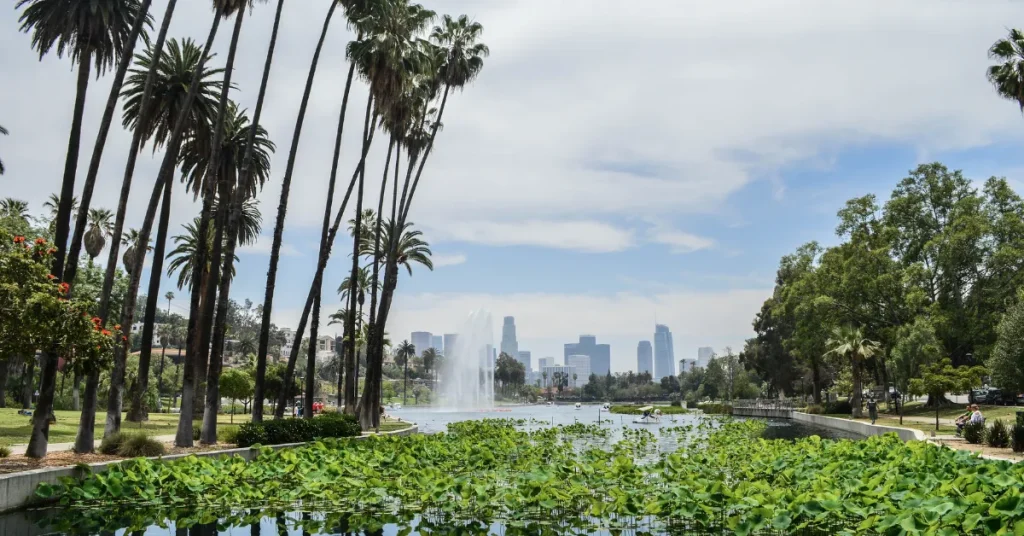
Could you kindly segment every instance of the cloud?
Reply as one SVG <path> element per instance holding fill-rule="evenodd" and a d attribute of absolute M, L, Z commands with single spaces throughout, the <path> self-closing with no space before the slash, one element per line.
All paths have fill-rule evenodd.
<path fill-rule="evenodd" d="M 468 260 L 465 254 L 435 254 L 432 255 L 431 259 L 435 267 L 453 266 L 463 264 Z"/>
<path fill-rule="evenodd" d="M 689 253 L 713 247 L 715 243 L 714 240 L 689 233 L 669 228 L 659 227 L 655 227 L 649 233 L 649 238 L 652 242 L 668 245 L 673 253 Z"/>
<path fill-rule="evenodd" d="M 499 246 L 535 246 L 547 248 L 571 250 L 592 253 L 605 253 L 622 251 L 632 246 L 634 242 L 633 232 L 601 222 L 585 220 L 569 221 L 545 220 L 526 220 L 516 222 L 466 221 L 453 225 L 430 229 L 431 236 L 440 241 L 452 241 Z"/>
<path fill-rule="evenodd" d="M 239 247 L 237 250 L 239 254 L 250 255 L 270 255 L 273 243 L 273 236 L 267 235 L 260 235 L 255 243 Z M 291 244 L 286 242 L 282 242 L 280 252 L 280 256 L 289 256 L 294 257 L 303 255 Z"/>

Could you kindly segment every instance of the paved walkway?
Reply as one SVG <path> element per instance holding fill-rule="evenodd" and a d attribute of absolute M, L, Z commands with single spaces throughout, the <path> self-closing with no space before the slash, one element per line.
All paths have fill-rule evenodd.
<path fill-rule="evenodd" d="M 48 444 L 47 453 L 72 451 L 75 445 L 72 441 L 67 443 L 52 443 Z M 173 442 L 175 438 L 175 435 L 165 435 L 153 436 L 153 439 L 163 443 Z M 27 449 L 28 444 L 14 444 L 10 446 L 11 451 L 16 453 L 23 452 Z"/>

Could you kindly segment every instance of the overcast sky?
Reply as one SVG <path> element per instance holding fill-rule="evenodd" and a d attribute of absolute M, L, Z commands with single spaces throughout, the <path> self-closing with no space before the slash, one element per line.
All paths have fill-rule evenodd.
<path fill-rule="evenodd" d="M 778 258 L 810 240 L 834 243 L 835 212 L 847 198 L 872 192 L 884 197 L 916 164 L 937 159 L 979 181 L 996 174 L 1020 186 L 1022 118 L 1015 105 L 999 99 L 985 80 L 986 49 L 1010 27 L 1024 25 L 1024 2 L 738 1 L 731 2 L 562 0 L 435 0 L 426 5 L 439 13 L 466 14 L 482 23 L 492 53 L 478 81 L 449 100 L 441 132 L 410 217 L 431 242 L 436 268 L 401 280 L 388 329 L 393 341 L 408 338 L 411 331 L 454 332 L 469 311 L 484 307 L 496 316 L 516 316 L 522 349 L 561 360 L 562 345 L 587 332 L 612 345 L 612 370 L 636 369 L 636 342 L 652 337 L 655 319 L 673 329 L 676 358 L 695 357 L 697 346 L 740 348 L 761 303 L 770 293 Z M 11 132 L 0 143 L 7 174 L 0 181 L 0 196 L 28 200 L 37 213 L 48 195 L 59 190 L 75 92 L 75 74 L 66 58 L 37 58 L 11 7 L 0 12 L 0 123 Z M 313 274 L 337 115 L 347 69 L 343 46 L 353 37 L 337 17 L 323 54 L 297 158 L 273 316 L 279 326 L 295 324 Z M 260 195 L 265 237 L 242 253 L 232 297 L 262 302 L 280 183 L 306 74 L 328 4 L 325 0 L 287 2 L 263 122 L 277 146 L 271 181 Z M 236 66 L 234 99 L 251 110 L 255 104 L 276 2 L 269 2 L 245 20 Z M 130 137 L 117 125 L 109 138 L 93 206 L 115 208 Z M 181 0 L 171 26 L 171 37 L 205 39 L 212 17 L 209 1 Z M 77 192 L 81 186 L 111 78 L 90 84 Z M 126 225 L 139 228 L 160 157 L 146 152 L 140 160 Z M 334 292 L 344 275 L 347 240 L 338 240 L 325 285 L 324 318 L 341 305 Z M 179 185 L 174 196 L 173 235 L 200 210 Z M 351 174 L 360 119 L 353 111 L 346 134 L 341 177 Z M 378 142 L 371 155 L 366 196 L 375 200 L 386 147 Z M 228 23 L 217 42 L 215 64 L 223 67 L 230 31 Z M 350 110 L 362 111 L 367 91 L 357 85 Z M 172 309 L 187 313 L 187 294 L 164 284 L 179 295 Z M 158 27 L 165 3 L 153 2 Z"/>

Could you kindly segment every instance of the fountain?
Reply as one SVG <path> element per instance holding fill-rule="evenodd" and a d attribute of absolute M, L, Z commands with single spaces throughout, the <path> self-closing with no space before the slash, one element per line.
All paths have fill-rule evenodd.
<path fill-rule="evenodd" d="M 493 407 L 494 393 L 493 323 L 490 313 L 482 310 L 478 310 L 471 313 L 459 331 L 452 349 L 446 348 L 441 389 L 444 407 L 460 410 L 473 409 L 487 409 Z"/>

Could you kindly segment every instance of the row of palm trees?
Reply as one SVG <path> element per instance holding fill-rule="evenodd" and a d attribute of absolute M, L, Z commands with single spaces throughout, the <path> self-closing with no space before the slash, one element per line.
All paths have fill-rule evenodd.
<path fill-rule="evenodd" d="M 139 380 L 129 396 L 128 420 L 145 419 L 143 400 L 151 357 L 153 327 L 166 253 L 174 174 L 181 172 L 184 188 L 203 204 L 199 217 L 178 237 L 170 268 L 190 294 L 183 400 L 176 444 L 191 447 L 193 410 L 204 405 L 201 442 L 215 443 L 220 374 L 236 248 L 258 237 L 261 219 L 253 199 L 269 178 L 271 154 L 276 148 L 260 124 L 284 3 L 278 0 L 261 85 L 252 119 L 230 99 L 238 41 L 246 14 L 257 6 L 255 0 L 213 0 L 214 14 L 205 43 L 166 37 L 177 1 L 168 0 L 155 41 L 150 37 L 152 0 L 100 0 L 70 3 L 59 0 L 18 0 L 23 30 L 32 34 L 32 45 L 41 56 L 53 51 L 68 56 L 78 69 L 78 83 L 64 174 L 53 223 L 57 254 L 52 275 L 73 285 L 82 247 L 92 260 L 102 251 L 108 237 L 124 236 L 125 214 L 139 152 L 148 146 L 164 152 L 140 228 L 125 241 L 111 240 L 98 310 L 104 323 L 132 326 L 146 256 L 152 241 L 153 261 L 144 310 Z M 314 54 L 286 162 L 274 231 L 257 356 L 256 401 L 263 401 L 275 283 L 292 177 L 303 124 L 324 41 L 339 6 L 357 37 L 347 45 L 348 77 L 342 100 L 317 264 L 296 336 L 300 339 L 309 321 L 311 341 L 317 334 L 323 273 L 350 197 L 356 191 L 351 274 L 346 293 L 345 334 L 357 333 L 357 313 L 370 293 L 369 319 L 365 322 L 367 365 L 363 397 L 356 401 L 356 337 L 346 337 L 343 406 L 366 427 L 377 425 L 386 324 L 400 268 L 418 262 L 430 268 L 430 250 L 407 218 L 451 92 L 468 84 L 481 70 L 488 47 L 478 42 L 483 27 L 465 17 L 446 17 L 427 35 L 436 14 L 407 0 L 331 0 Z M 122 125 L 134 133 L 115 212 L 90 207 L 100 162 L 119 98 L 123 100 Z M 359 158 L 340 208 L 332 208 L 350 89 L 356 75 L 369 86 Z M 83 111 L 94 66 L 97 76 L 114 68 L 114 77 L 76 212 L 74 205 Z M 58 356 L 44 348 L 40 395 L 28 456 L 45 456 Z M 376 211 L 363 208 L 367 154 L 377 131 L 386 134 L 389 146 Z M 118 347 L 112 368 L 104 436 L 119 432 L 124 401 L 127 344 Z M 99 371 L 88 376 L 75 450 L 92 452 Z M 130 286 L 121 311 L 110 311 L 114 273 L 121 248 Z M 222 19 L 234 22 L 224 69 L 208 66 Z M 288 360 L 286 383 L 291 382 L 301 344 L 297 341 Z M 306 377 L 312 382 L 316 347 L 311 344 Z M 253 420 L 262 419 L 263 404 L 253 404 Z M 391 188 L 390 216 L 385 218 L 388 182 Z M 281 418 L 286 402 L 279 399 L 276 414 Z M 401 181 L 402 156 L 406 173 Z M 146 47 L 136 54 L 139 41 Z"/>

